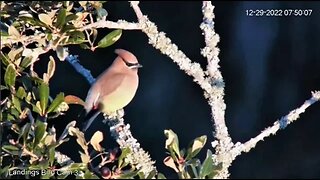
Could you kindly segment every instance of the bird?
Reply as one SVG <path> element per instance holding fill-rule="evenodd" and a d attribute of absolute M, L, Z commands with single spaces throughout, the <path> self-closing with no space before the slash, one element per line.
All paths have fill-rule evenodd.
<path fill-rule="evenodd" d="M 96 80 L 91 86 L 87 94 L 84 108 L 86 112 L 86 119 L 88 119 L 84 124 L 82 131 L 85 132 L 100 113 L 103 113 L 107 115 L 110 115 L 121 109 L 122 109 L 130 103 L 134 97 L 138 89 L 139 83 L 138 69 L 143 67 L 138 61 L 137 57 L 129 51 L 124 49 L 117 49 L 113 52 L 118 55 L 110 66 L 103 72 L 98 76 Z"/>

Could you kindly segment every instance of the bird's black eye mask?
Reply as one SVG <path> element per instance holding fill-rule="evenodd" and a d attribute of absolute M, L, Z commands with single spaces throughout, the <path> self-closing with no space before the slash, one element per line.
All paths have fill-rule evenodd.
<path fill-rule="evenodd" d="M 143 66 L 138 63 L 131 63 L 123 59 L 122 59 L 129 68 L 139 68 Z"/>

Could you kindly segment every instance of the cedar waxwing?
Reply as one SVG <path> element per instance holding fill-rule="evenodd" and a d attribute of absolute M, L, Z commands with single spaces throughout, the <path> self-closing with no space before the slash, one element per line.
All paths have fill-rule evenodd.
<path fill-rule="evenodd" d="M 137 90 L 139 81 L 138 74 L 138 68 L 143 67 L 138 62 L 137 58 L 130 52 L 126 50 L 122 49 L 116 49 L 115 52 L 118 55 L 110 67 L 102 73 L 92 85 L 88 93 L 85 101 L 86 119 L 89 118 L 84 126 L 83 131 L 86 131 L 93 121 L 101 112 L 109 115 L 123 108 L 130 103 L 134 96 Z"/>

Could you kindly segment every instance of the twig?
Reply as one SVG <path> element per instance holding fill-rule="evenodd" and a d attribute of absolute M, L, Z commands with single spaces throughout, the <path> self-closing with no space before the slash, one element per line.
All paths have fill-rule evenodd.
<path fill-rule="evenodd" d="M 244 143 L 237 143 L 237 144 L 232 150 L 233 156 L 237 156 L 241 154 L 241 152 L 248 152 L 253 148 L 255 147 L 258 142 L 262 141 L 267 137 L 271 135 L 275 135 L 278 131 L 285 128 L 285 127 L 299 118 L 300 114 L 304 113 L 307 108 L 316 102 L 320 100 L 320 91 L 314 91 L 316 92 L 312 92 L 312 97 L 304 102 L 299 108 L 292 110 L 289 114 L 274 122 L 273 126 L 267 128 L 260 133 L 260 134 Z"/>

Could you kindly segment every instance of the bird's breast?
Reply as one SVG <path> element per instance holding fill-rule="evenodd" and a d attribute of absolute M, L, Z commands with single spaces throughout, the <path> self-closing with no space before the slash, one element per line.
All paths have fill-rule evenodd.
<path fill-rule="evenodd" d="M 102 96 L 103 107 L 102 111 L 108 114 L 116 111 L 123 108 L 129 104 L 131 102 L 135 95 L 138 87 L 138 76 L 126 76 L 115 90 L 109 94 L 103 97 Z"/>

